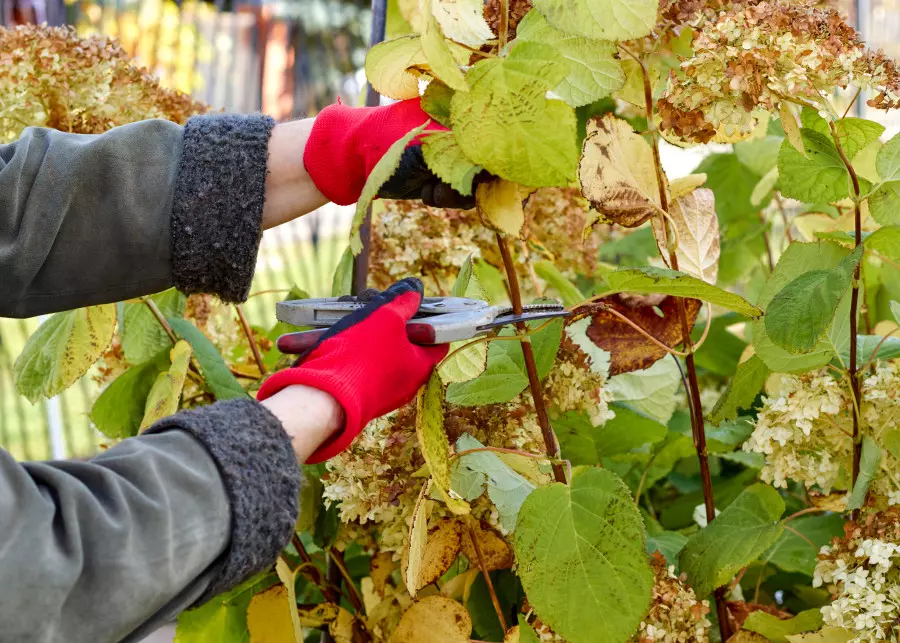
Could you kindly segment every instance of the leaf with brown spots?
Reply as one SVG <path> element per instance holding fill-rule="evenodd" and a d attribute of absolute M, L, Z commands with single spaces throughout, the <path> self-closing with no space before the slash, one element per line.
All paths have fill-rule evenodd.
<path fill-rule="evenodd" d="M 374 586 L 375 591 L 383 598 L 385 597 L 385 592 L 387 584 L 396 566 L 393 559 L 393 555 L 388 552 L 381 552 L 371 558 L 370 565 L 370 573 Z"/>
<path fill-rule="evenodd" d="M 414 509 L 411 528 L 407 546 L 402 555 L 401 566 L 403 577 L 410 595 L 414 598 L 418 590 L 418 579 L 420 578 L 428 532 L 427 528 L 428 518 L 432 501 L 428 499 L 428 492 L 431 485 L 431 479 L 423 485 Z"/>
<path fill-rule="evenodd" d="M 444 518 L 428 531 L 417 575 L 407 574 L 407 582 L 410 593 L 414 594 L 424 587 L 435 582 L 444 575 L 455 561 L 461 548 L 462 523 L 456 518 Z"/>
<path fill-rule="evenodd" d="M 256 594 L 250 601 L 247 611 L 247 626 L 250 643 L 281 643 L 294 640 L 292 618 L 290 610 L 291 607 L 287 589 L 282 585 L 277 585 L 263 592 Z"/>
<path fill-rule="evenodd" d="M 715 210 L 715 202 L 712 190 L 701 188 L 674 200 L 671 206 L 669 227 L 673 227 L 677 241 L 676 255 L 679 270 L 714 285 L 716 282 L 720 252 L 719 225 Z M 661 223 L 659 217 L 654 217 L 651 223 L 660 253 L 668 265 L 669 252 L 666 243 L 666 232 Z"/>
<path fill-rule="evenodd" d="M 590 201 L 597 214 L 606 219 L 625 227 L 636 227 L 660 211 L 660 201 L 652 152 L 649 144 L 624 121 L 607 114 L 589 124 L 588 135 L 584 143 L 579 172 L 583 195 Z M 601 217 L 595 217 L 587 221 L 585 231 L 589 230 Z"/>
<path fill-rule="evenodd" d="M 435 595 L 418 600 L 405 612 L 398 626 L 391 636 L 390 643 L 469 643 L 472 630 L 472 621 L 466 609 L 459 603 L 445 596 Z"/>
<path fill-rule="evenodd" d="M 513 554 L 511 548 L 499 533 L 484 520 L 478 522 L 472 521 L 471 533 L 474 533 L 487 572 L 511 568 L 513 561 Z M 474 566 L 479 566 L 477 554 L 471 538 L 469 528 L 462 531 L 462 551 Z"/>
<path fill-rule="evenodd" d="M 320 603 L 316 604 L 298 606 L 299 621 L 301 626 L 311 628 L 319 628 L 335 620 L 338 616 L 340 608 L 336 605 L 332 603 Z"/>
<path fill-rule="evenodd" d="M 610 353 L 610 376 L 645 369 L 666 355 L 665 351 L 609 310 L 600 310 L 594 314 L 586 335 L 598 346 Z M 673 348 L 682 342 L 682 331 L 675 297 L 668 296 L 658 304 L 636 305 L 636 298 L 632 297 L 627 304 L 618 294 L 602 300 L 606 306 L 626 317 L 664 345 Z M 694 325 L 702 303 L 695 299 L 685 299 L 685 308 L 689 325 Z"/>

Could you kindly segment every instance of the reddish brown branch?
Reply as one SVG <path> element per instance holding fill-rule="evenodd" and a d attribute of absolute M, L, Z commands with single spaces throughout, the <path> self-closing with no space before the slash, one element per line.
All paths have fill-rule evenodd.
<path fill-rule="evenodd" d="M 261 375 L 266 375 L 266 368 L 264 364 L 263 358 L 258 345 L 254 338 L 252 330 L 241 305 L 237 304 L 235 307 L 243 330 L 251 349 L 253 355 Z"/>

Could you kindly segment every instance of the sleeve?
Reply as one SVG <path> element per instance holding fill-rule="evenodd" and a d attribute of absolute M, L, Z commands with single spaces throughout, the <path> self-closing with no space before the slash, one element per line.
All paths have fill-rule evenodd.
<path fill-rule="evenodd" d="M 26 642 L 137 641 L 187 607 L 198 604 L 272 565 L 296 526 L 300 474 L 289 440 L 277 419 L 255 401 L 247 399 L 224 402 L 167 418 L 139 437 L 126 440 L 90 461 L 18 463 L 0 450 L 0 623 L 3 640 Z"/>
<path fill-rule="evenodd" d="M 0 316 L 21 317 L 132 298 L 176 286 L 185 293 L 208 292 L 230 302 L 246 299 L 253 275 L 261 232 L 269 138 L 275 121 L 265 116 L 214 115 L 193 117 L 184 127 L 160 119 L 121 126 L 101 135 L 80 135 L 29 127 L 16 142 L 0 146 L 0 272 Z"/>

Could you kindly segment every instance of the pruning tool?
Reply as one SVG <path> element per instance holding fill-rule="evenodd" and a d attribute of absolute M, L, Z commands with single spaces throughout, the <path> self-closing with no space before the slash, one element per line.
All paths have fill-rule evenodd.
<path fill-rule="evenodd" d="M 543 303 L 523 306 L 522 314 L 516 315 L 510 306 L 490 306 L 487 302 L 475 299 L 459 297 L 425 297 L 416 314 L 406 325 L 407 335 L 411 342 L 422 345 L 442 344 L 470 339 L 487 333 L 496 328 L 515 323 L 536 320 L 567 317 L 571 314 L 559 303 Z M 326 330 L 346 315 L 366 305 L 365 300 L 350 296 L 343 297 L 293 300 L 276 304 L 276 316 L 278 320 L 296 326 L 312 326 L 313 330 L 301 331 L 282 335 L 277 341 L 277 348 L 284 354 L 301 354 L 313 347 Z"/>

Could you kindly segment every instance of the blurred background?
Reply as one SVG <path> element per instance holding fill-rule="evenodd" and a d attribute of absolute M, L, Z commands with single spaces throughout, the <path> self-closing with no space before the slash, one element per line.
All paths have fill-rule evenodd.
<path fill-rule="evenodd" d="M 212 106 L 234 112 L 267 112 L 279 121 L 310 116 L 339 97 L 350 104 L 362 104 L 366 80 L 362 71 L 372 16 L 368 0 L 181 0 L 2 0 L 0 19 L 7 26 L 25 23 L 71 24 L 82 34 L 101 33 L 118 37 L 126 49 L 157 74 L 163 85 L 187 92 Z M 27 336 L 37 327 L 39 320 L 0 320 L 0 445 L 21 460 L 88 456 L 98 448 L 99 434 L 92 428 L 87 415 L 96 392 L 87 377 L 55 399 L 32 405 L 13 390 L 11 368 Z M 284 290 L 295 285 L 318 297 L 330 294 L 332 274 L 346 246 L 352 208 L 329 206 L 294 222 L 264 233 L 253 290 L 246 309 L 252 323 L 268 327 L 274 322 L 274 306 Z M 841 0 L 841 8 L 873 47 L 900 59 L 900 0 Z M 713 145 L 698 151 L 664 146 L 663 162 L 671 178 L 689 174 Z M 900 116 L 874 112 L 858 101 L 858 114 L 885 123 L 888 137 L 900 130 Z M 387 36 L 397 27 L 397 0 L 389 0 Z"/>

